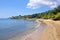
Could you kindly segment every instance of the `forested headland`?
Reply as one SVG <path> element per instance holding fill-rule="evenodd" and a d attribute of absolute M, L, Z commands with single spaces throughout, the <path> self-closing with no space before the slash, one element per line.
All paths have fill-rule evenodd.
<path fill-rule="evenodd" d="M 12 19 L 18 19 L 25 18 L 23 19 L 35 18 L 48 19 L 60 20 L 60 6 L 57 7 L 52 10 L 49 10 L 45 12 L 33 14 L 32 15 L 28 15 L 20 16 L 22 15 L 16 16 L 9 17 Z"/>

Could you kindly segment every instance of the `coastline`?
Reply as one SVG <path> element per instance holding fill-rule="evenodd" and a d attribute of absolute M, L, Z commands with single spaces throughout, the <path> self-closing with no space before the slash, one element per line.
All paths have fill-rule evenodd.
<path fill-rule="evenodd" d="M 34 32 L 27 36 L 25 40 L 59 40 L 60 38 L 60 23 L 59 25 L 60 21 L 56 21 L 48 19 L 48 20 L 43 19 L 39 19 L 37 20 L 41 22 L 41 23 L 46 25 L 48 27 L 44 28 L 44 29 L 41 33 L 40 31 L 39 33 L 40 29 L 35 30 Z"/>
<path fill-rule="evenodd" d="M 32 35 L 34 36 L 35 35 L 35 37 L 37 37 L 38 38 L 39 35 L 39 36 L 42 30 L 44 29 L 44 27 L 40 27 L 41 26 L 41 22 L 39 22 L 39 20 L 36 20 L 37 23 L 35 26 L 33 26 L 34 27 L 26 32 L 25 32 L 26 34 L 24 36 L 20 37 L 20 35 L 17 35 L 16 37 L 13 37 L 14 38 L 8 39 L 8 40 L 27 40 L 28 37 Z M 39 33 L 38 37 L 36 34 L 38 34 Z M 34 28 L 36 28 L 34 29 Z M 33 35 L 33 34 L 35 34 Z M 41 30 L 41 31 L 40 30 Z M 29 32 L 28 31 L 29 31 Z"/>
<path fill-rule="evenodd" d="M 59 25 L 60 21 L 55 21 L 48 19 L 49 20 L 43 19 L 38 19 L 35 21 L 39 23 L 35 26 L 33 27 L 37 28 L 35 30 L 30 32 L 31 33 L 27 33 L 27 35 L 24 35 L 24 36 L 20 38 L 20 36 L 17 36 L 17 38 L 13 38 L 12 40 L 59 40 L 60 38 L 60 31 L 59 33 L 60 29 L 60 23 Z"/>
<path fill-rule="evenodd" d="M 36 30 L 29 34 L 21 38 L 23 39 L 20 40 L 39 40 L 42 32 L 45 28 L 46 24 L 45 26 L 40 24 L 42 24 L 40 21 L 40 19 L 37 19 L 36 22 L 38 22 L 38 25 L 34 27 L 37 28 Z M 43 26 L 44 26 L 44 27 L 43 28 Z"/>

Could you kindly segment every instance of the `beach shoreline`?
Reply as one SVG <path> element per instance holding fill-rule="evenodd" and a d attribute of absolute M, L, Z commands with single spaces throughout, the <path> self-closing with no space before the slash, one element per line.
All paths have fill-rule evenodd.
<path fill-rule="evenodd" d="M 59 37 L 60 33 L 59 31 L 60 29 L 60 24 L 59 26 L 60 21 L 56 21 L 48 19 L 49 20 L 45 19 L 38 19 L 35 21 L 39 23 L 35 26 L 36 29 L 30 33 L 26 35 L 25 35 L 21 38 L 17 37 L 19 38 L 11 39 L 14 40 L 59 40 L 60 36 Z"/>
<path fill-rule="evenodd" d="M 29 32 L 25 32 L 27 34 L 21 37 L 18 35 L 18 36 L 12 38 L 7 40 L 27 40 L 27 39 L 30 35 L 33 35 L 33 34 L 35 35 L 35 34 L 38 34 L 40 32 L 41 33 L 41 31 L 44 29 L 44 27 L 41 27 L 41 22 L 39 21 L 39 19 L 36 20 L 37 24 L 35 26 L 34 25 L 32 29 L 31 28 Z M 40 29 L 40 28 L 42 28 Z M 38 31 L 40 31 L 38 32 Z M 37 37 L 37 35 L 36 36 Z M 34 29 L 35 28 L 35 29 Z M 41 31 L 40 30 L 41 30 Z"/>
<path fill-rule="evenodd" d="M 23 37 L 22 40 L 37 40 L 41 38 L 39 37 L 37 36 L 40 36 L 42 32 L 45 28 L 44 26 L 44 28 L 40 25 L 45 23 L 41 23 L 39 18 L 38 20 L 37 18 L 36 23 L 37 21 L 38 25 L 34 27 L 37 28 L 36 30 L 29 34 Z"/>
<path fill-rule="evenodd" d="M 38 19 L 38 21 L 39 21 L 43 24 L 47 25 L 47 26 L 42 32 L 38 32 L 40 31 L 38 28 L 37 31 L 35 30 L 36 31 L 30 34 L 32 35 L 28 35 L 28 38 L 27 36 L 25 40 L 60 40 L 60 23 L 59 25 L 60 21 L 56 21 L 48 19 L 49 20 L 43 19 Z M 39 31 L 38 31 L 38 30 L 39 30 Z"/>
<path fill-rule="evenodd" d="M 38 25 L 34 27 L 37 28 L 36 30 L 29 34 L 23 37 L 21 40 L 35 40 L 39 39 L 39 37 L 38 36 L 42 33 L 40 32 L 44 29 L 42 28 L 40 31 L 41 24 L 40 19 L 38 19 L 35 21 L 39 24 Z M 36 38 L 37 39 L 35 39 L 35 38 Z"/>

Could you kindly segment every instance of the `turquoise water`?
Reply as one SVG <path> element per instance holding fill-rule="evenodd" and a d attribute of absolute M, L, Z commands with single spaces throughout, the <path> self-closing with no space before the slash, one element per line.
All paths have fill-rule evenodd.
<path fill-rule="evenodd" d="M 36 23 L 35 21 L 30 20 L 26 20 L 20 19 L 22 20 L 10 19 L 0 19 L 0 40 L 8 40 L 8 38 L 13 37 L 13 36 L 18 34 L 19 33 L 23 32 L 33 27 Z"/>

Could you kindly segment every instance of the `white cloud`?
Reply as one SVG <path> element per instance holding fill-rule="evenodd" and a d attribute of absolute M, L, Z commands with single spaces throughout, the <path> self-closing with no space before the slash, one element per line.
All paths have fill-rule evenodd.
<path fill-rule="evenodd" d="M 28 5 L 27 3 L 27 8 L 31 8 L 34 9 L 38 8 L 42 6 L 49 6 L 47 7 L 53 8 L 57 7 L 58 4 L 60 4 L 59 2 L 60 2 L 59 0 L 55 1 L 56 0 L 29 0 Z"/>

